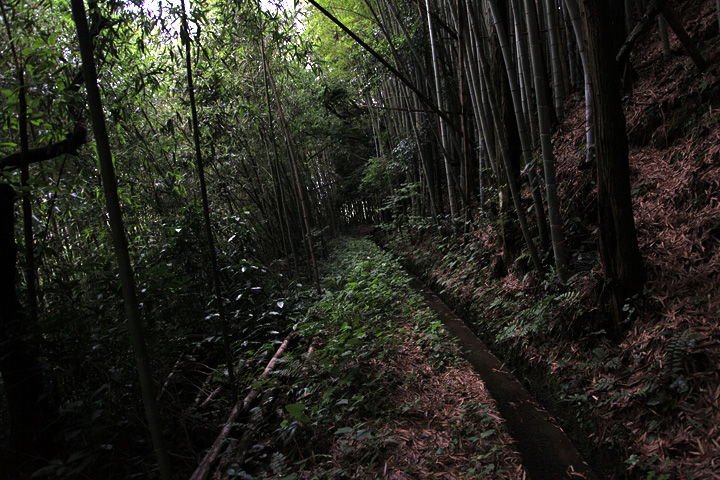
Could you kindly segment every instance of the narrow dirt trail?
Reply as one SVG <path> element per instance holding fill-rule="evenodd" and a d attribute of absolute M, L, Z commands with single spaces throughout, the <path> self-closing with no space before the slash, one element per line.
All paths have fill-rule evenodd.
<path fill-rule="evenodd" d="M 531 394 L 488 348 L 444 302 L 419 280 L 414 277 L 411 285 L 423 294 L 430 307 L 439 317 L 449 332 L 459 339 L 466 353 L 466 357 L 480 376 L 497 404 L 498 409 L 506 421 L 507 429 L 515 441 L 522 458 L 523 465 L 532 480 L 552 480 L 585 478 L 594 480 L 598 478 L 590 468 L 563 430 L 554 422 L 551 415 L 536 402 Z"/>

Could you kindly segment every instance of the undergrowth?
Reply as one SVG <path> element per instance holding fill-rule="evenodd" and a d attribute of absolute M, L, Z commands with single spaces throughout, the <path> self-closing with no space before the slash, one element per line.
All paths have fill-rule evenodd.
<path fill-rule="evenodd" d="M 507 275 L 496 275 L 491 249 L 486 248 L 483 229 L 463 237 L 445 234 L 441 229 L 428 229 L 426 223 L 405 226 L 416 231 L 403 236 L 416 241 L 407 243 L 396 236 L 385 237 L 387 247 L 404 258 L 406 263 L 430 282 L 446 301 L 462 312 L 475 331 L 491 343 L 494 350 L 531 383 L 547 405 L 565 420 L 565 426 L 589 453 L 591 449 L 596 457 L 595 468 L 604 468 L 608 478 L 672 478 L 671 472 L 679 470 L 678 461 L 685 454 L 679 447 L 694 448 L 685 438 L 700 437 L 706 426 L 697 421 L 685 421 L 696 409 L 689 401 L 693 394 L 713 390 L 708 357 L 698 346 L 708 340 L 689 325 L 656 322 L 651 331 L 639 332 L 640 326 L 649 322 L 651 311 L 640 300 L 628 301 L 626 327 L 632 330 L 624 342 L 614 341 L 604 329 L 596 299 L 588 285 L 592 283 L 592 273 L 580 272 L 562 287 L 552 277 L 541 279 L 516 264 Z M 678 444 L 678 450 L 661 449 L 672 441 Z"/>
<path fill-rule="evenodd" d="M 265 432 L 257 432 L 256 446 L 249 452 L 237 452 L 233 461 L 225 465 L 225 478 L 376 478 L 380 470 L 393 464 L 411 477 L 442 465 L 442 458 L 468 451 L 474 455 L 464 464 L 457 462 L 461 477 L 474 478 L 478 473 L 493 478 L 515 478 L 508 474 L 507 466 L 520 469 L 516 454 L 510 451 L 499 420 L 488 403 L 479 399 L 458 402 L 456 411 L 437 435 L 436 445 L 413 465 L 412 454 L 399 454 L 413 442 L 404 437 L 420 412 L 433 418 L 443 406 L 422 391 L 431 380 L 442 387 L 446 381 L 437 379 L 442 375 L 456 376 L 454 368 L 464 364 L 461 353 L 417 292 L 409 284 L 409 278 L 390 254 L 382 251 L 367 239 L 344 238 L 334 243 L 331 257 L 322 268 L 324 294 L 299 317 L 293 327 L 300 346 L 283 360 L 283 365 L 264 391 L 266 418 Z M 423 426 L 416 434 L 428 435 Z"/>

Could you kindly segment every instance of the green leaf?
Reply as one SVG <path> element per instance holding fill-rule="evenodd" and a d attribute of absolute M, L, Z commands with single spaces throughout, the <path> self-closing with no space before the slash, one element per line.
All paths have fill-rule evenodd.
<path fill-rule="evenodd" d="M 303 403 L 295 403 L 293 404 L 287 404 L 285 407 L 286 411 L 294 418 L 302 423 L 306 423 L 310 421 L 310 419 L 307 414 L 303 413 L 306 407 Z"/>

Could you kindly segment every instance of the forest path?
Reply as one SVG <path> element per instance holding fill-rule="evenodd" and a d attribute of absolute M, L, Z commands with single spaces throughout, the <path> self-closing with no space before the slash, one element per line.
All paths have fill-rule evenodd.
<path fill-rule="evenodd" d="M 557 480 L 565 478 L 581 478 L 598 479 L 563 430 L 558 426 L 550 414 L 538 404 L 530 393 L 490 350 L 446 304 L 428 287 L 414 276 L 411 285 L 423 294 L 426 301 L 450 333 L 457 337 L 463 348 L 466 357 L 479 375 L 495 401 L 510 434 L 514 440 L 522 458 L 523 465 L 532 480 Z"/>

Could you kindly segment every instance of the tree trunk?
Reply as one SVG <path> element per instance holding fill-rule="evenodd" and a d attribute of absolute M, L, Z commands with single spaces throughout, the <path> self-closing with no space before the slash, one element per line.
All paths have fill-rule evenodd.
<path fill-rule="evenodd" d="M 463 193 L 464 197 L 464 231 L 466 234 L 470 221 L 471 179 L 470 148 L 469 119 L 467 113 L 467 85 L 464 64 L 465 57 L 464 52 L 466 39 L 465 37 L 466 19 L 462 11 L 462 0 L 457 0 L 456 4 L 458 40 L 458 75 L 460 106 L 462 150 L 464 177 Z"/>
<path fill-rule="evenodd" d="M 264 67 L 268 77 L 278 111 L 278 113 L 285 137 L 286 143 L 294 174 L 298 197 L 301 208 L 305 230 L 306 242 L 311 262 L 316 289 L 319 295 L 322 291 L 317 264 L 308 214 L 308 210 L 302 188 L 298 166 L 291 140 L 288 124 L 285 118 L 277 89 L 265 52 L 264 45 L 261 44 L 263 56 Z"/>
<path fill-rule="evenodd" d="M 32 207 L 30 189 L 28 185 L 29 177 L 29 145 L 27 127 L 27 87 L 24 80 L 24 65 L 18 54 L 10 25 L 6 15 L 4 2 L 0 1 L 0 10 L 7 33 L 11 51 L 15 66 L 18 83 L 18 125 L 21 149 L 20 153 L 21 185 L 24 191 L 22 195 L 23 228 L 25 244 L 25 272 L 27 301 L 26 312 L 28 322 L 33 325 L 37 323 L 38 317 L 37 284 L 37 271 L 35 262 Z"/>
<path fill-rule="evenodd" d="M 28 331 L 28 326 L 23 316 L 22 308 L 17 298 L 15 281 L 17 273 L 16 264 L 17 247 L 15 243 L 14 214 L 14 205 L 15 193 L 11 186 L 5 183 L 0 183 L 0 369 L 10 422 L 11 437 L 17 453 L 25 454 L 30 453 L 44 455 L 52 453 L 54 438 L 53 432 L 57 411 L 51 400 L 39 361 L 33 337 Z"/>
<path fill-rule="evenodd" d="M 7 34 L 18 81 L 18 122 L 20 141 L 19 166 L 21 170 L 21 185 L 25 191 L 22 200 L 25 246 L 25 269 L 27 308 L 24 313 L 17 297 L 15 281 L 17 272 L 14 221 L 14 205 L 15 193 L 10 185 L 0 182 L 0 367 L 8 409 L 12 439 L 21 454 L 51 454 L 54 446 L 54 433 L 57 410 L 51 399 L 39 360 L 33 334 L 38 315 L 36 285 L 37 281 L 33 244 L 32 207 L 28 186 L 30 153 L 27 129 L 27 88 L 24 78 L 24 65 L 17 51 L 11 27 L 6 14 L 4 3 L 0 0 L 0 11 Z"/>
<path fill-rule="evenodd" d="M 634 296 L 642 293 L 645 275 L 636 235 L 630 189 L 627 134 L 625 118 L 622 107 L 618 65 L 615 60 L 614 44 L 608 37 L 611 31 L 612 11 L 606 0 L 582 0 L 580 4 L 587 38 L 588 66 L 593 86 L 593 123 L 596 129 L 596 146 L 600 255 L 611 304 L 611 310 L 614 320 L 612 327 L 615 334 L 619 333 L 624 317 L 623 307 Z"/>
<path fill-rule="evenodd" d="M 662 16 L 658 16 L 658 23 L 659 33 L 663 50 L 663 58 L 666 62 L 670 60 L 671 56 L 671 51 L 669 42 L 668 29 L 667 21 Z"/>
<path fill-rule="evenodd" d="M 519 188 L 514 178 L 513 167 L 511 163 L 511 155 L 508 150 L 508 145 L 505 139 L 502 135 L 497 135 L 497 142 L 502 160 L 500 168 L 504 173 L 506 177 L 507 183 L 524 239 L 535 270 L 541 275 L 543 271 L 542 264 L 532 238 L 527 221 L 524 207 L 523 207 Z M 493 91 L 488 91 L 488 99 L 490 104 L 496 127 L 500 128 L 502 124 L 501 115 L 498 105 L 498 98 Z M 484 64 L 483 69 L 485 89 L 489 90 L 492 86 L 487 75 L 489 70 Z M 506 257 L 505 264 L 510 265 Z M 505 256 L 509 252 L 503 252 Z"/>
<path fill-rule="evenodd" d="M 431 215 L 435 222 L 437 222 L 438 211 L 435 202 L 435 198 L 433 186 L 429 172 L 430 172 L 429 163 L 426 158 L 426 153 L 423 148 L 419 132 L 416 124 L 417 114 L 412 113 L 412 110 L 410 106 L 410 101 L 407 96 L 403 96 L 410 118 L 410 122 L 414 137 L 418 147 L 418 154 L 419 156 L 421 169 L 426 186 L 428 190 L 428 195 Z"/>
<path fill-rule="evenodd" d="M 531 139 L 531 144 L 534 149 L 539 143 L 538 134 L 539 130 L 536 117 L 533 106 L 532 70 L 530 66 L 527 45 L 525 24 L 522 20 L 520 4 L 520 0 L 511 0 L 517 48 L 518 66 L 518 78 L 520 85 L 523 109 L 527 117 Z"/>
<path fill-rule="evenodd" d="M 547 21 L 546 21 L 550 43 L 550 52 L 552 80 L 552 87 L 556 117 L 561 118 L 563 115 L 563 107 L 565 96 L 564 84 L 560 54 L 560 49 L 558 28 L 557 21 L 557 12 L 555 6 L 555 0 L 545 0 L 545 6 Z"/>
<path fill-rule="evenodd" d="M 537 14 L 533 0 L 525 0 L 525 11 L 530 48 L 530 52 L 533 68 L 541 145 L 545 178 L 545 186 L 552 245 L 559 281 L 565 283 L 568 277 L 565 247 L 565 238 L 562 228 L 562 220 L 557 189 L 554 152 L 552 144 L 550 106 L 547 96 L 547 80 L 545 75 L 546 69 L 543 61 L 542 52 L 541 38 L 537 20 Z"/>
<path fill-rule="evenodd" d="M 135 355 L 145 412 L 162 480 L 168 480 L 172 478 L 170 462 L 163 436 L 151 374 L 150 363 L 142 328 L 134 277 L 130 259 L 117 189 L 117 183 L 99 88 L 93 53 L 93 47 L 88 27 L 84 4 L 83 0 L 71 0 L 73 16 L 77 31 L 88 101 L 88 108 L 91 116 L 96 143 L 106 204 L 112 235 L 113 246 L 117 260 L 128 327 Z"/>
<path fill-rule="evenodd" d="M 690 37 L 680 21 L 672 9 L 665 3 L 661 11 L 662 15 L 670 27 L 678 38 L 700 72 L 704 72 L 707 68 L 707 64 L 702 54 Z"/>
<path fill-rule="evenodd" d="M 510 87 L 511 95 L 515 113 L 523 159 L 525 164 L 534 204 L 538 229 L 542 245 L 546 247 L 549 243 L 549 238 L 539 182 L 532 163 L 531 149 L 526 121 L 522 111 L 522 105 L 518 83 L 517 72 L 507 35 L 505 18 L 497 0 L 489 0 L 493 21 L 500 45 Z"/>
<path fill-rule="evenodd" d="M 458 214 L 457 209 L 456 187 L 454 181 L 454 174 L 452 165 L 449 156 L 449 151 L 446 131 L 446 127 L 442 119 L 440 119 L 440 130 L 441 144 L 444 151 L 444 162 L 448 193 L 448 200 L 451 218 L 454 221 Z M 439 74 L 437 52 L 434 31 L 430 9 L 429 0 L 425 0 L 427 18 L 432 58 L 433 71 L 434 75 L 436 100 L 438 108 L 442 110 L 441 78 Z"/>
<path fill-rule="evenodd" d="M 567 59 L 569 74 L 569 85 L 568 92 L 572 91 L 579 85 L 578 76 L 579 69 L 577 63 L 579 56 L 577 46 L 574 40 L 573 28 L 567 8 L 563 7 L 563 11 L 564 33 L 565 50 L 567 53 Z"/>
<path fill-rule="evenodd" d="M 634 27 L 632 11 L 633 11 L 632 4 L 634 3 L 633 0 L 624 0 L 625 20 L 625 34 L 626 36 L 630 34 Z"/>
<path fill-rule="evenodd" d="M 457 128 L 448 116 L 431 100 L 401 73 L 394 67 L 381 55 L 360 38 L 339 20 L 314 0 L 307 0 L 311 4 L 346 33 L 365 50 L 375 58 L 399 80 L 403 83 L 430 109 L 444 119 L 451 128 L 457 131 Z"/>
<path fill-rule="evenodd" d="M 591 164 L 595 159 L 595 129 L 593 125 L 593 112 L 592 80 L 589 70 L 584 30 L 580 16 L 579 8 L 577 4 L 577 0 L 564 0 L 573 29 L 583 70 L 584 80 L 584 86 L 586 130 L 586 163 Z"/>
<path fill-rule="evenodd" d="M 184 0 L 181 0 L 181 37 L 185 47 L 185 56 L 188 88 L 191 111 L 191 116 L 196 162 L 196 167 L 199 181 L 203 214 L 203 221 L 208 253 L 210 258 L 216 306 L 218 311 L 220 327 L 223 337 L 223 347 L 230 386 L 236 399 L 238 395 L 234 369 L 234 361 L 230 347 L 229 330 L 222 294 L 222 288 L 210 217 L 208 197 L 201 149 L 198 117 L 194 89 L 192 68 L 190 39 Z"/>

